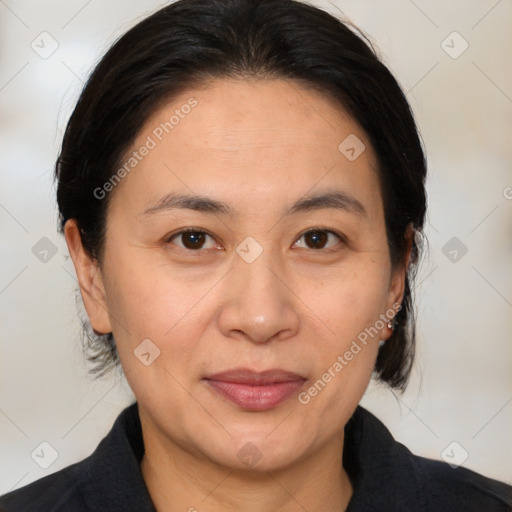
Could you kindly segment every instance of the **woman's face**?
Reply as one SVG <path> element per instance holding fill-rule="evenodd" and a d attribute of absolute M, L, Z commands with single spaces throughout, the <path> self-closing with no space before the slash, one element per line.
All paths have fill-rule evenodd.
<path fill-rule="evenodd" d="M 203 88 L 191 89 L 163 107 L 149 120 L 126 155 L 127 171 L 110 193 L 104 259 L 98 275 L 101 292 L 96 301 L 83 293 L 92 324 L 98 330 L 112 329 L 126 377 L 138 401 L 145 435 L 153 435 L 194 455 L 233 468 L 279 469 L 306 458 L 342 438 L 343 429 L 369 384 L 380 340 L 390 337 L 387 320 L 402 298 L 404 271 L 391 269 L 375 156 L 363 131 L 342 109 L 326 97 L 293 82 L 281 80 L 252 82 L 216 79 Z"/>

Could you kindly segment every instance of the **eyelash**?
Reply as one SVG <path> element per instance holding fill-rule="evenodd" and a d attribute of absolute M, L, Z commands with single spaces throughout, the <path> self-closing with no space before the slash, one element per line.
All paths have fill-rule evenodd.
<path fill-rule="evenodd" d="M 294 245 L 303 237 L 308 234 L 314 232 L 322 232 L 336 236 L 344 245 L 347 241 L 345 236 L 331 229 L 320 227 L 312 227 L 301 233 L 294 243 Z M 166 243 L 172 243 L 173 239 L 187 233 L 196 233 L 208 235 L 210 237 L 214 240 L 217 239 L 210 233 L 203 229 L 191 227 L 175 233 L 166 239 Z M 311 251 L 318 253 L 332 253 L 340 249 L 337 246 L 325 249 L 319 249 L 305 248 Z M 178 248 L 189 253 L 198 252 L 196 253 L 204 252 L 201 248 L 197 250 L 180 247 L 178 245 Z"/>

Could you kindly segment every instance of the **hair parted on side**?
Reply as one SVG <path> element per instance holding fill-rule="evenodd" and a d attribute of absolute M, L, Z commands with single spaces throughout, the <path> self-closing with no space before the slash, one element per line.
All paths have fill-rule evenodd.
<path fill-rule="evenodd" d="M 85 251 L 101 264 L 105 238 L 109 196 L 99 200 L 93 193 L 113 176 L 143 125 L 162 103 L 190 88 L 212 78 L 261 79 L 290 79 L 322 92 L 341 105 L 364 130 L 377 156 L 390 258 L 394 266 L 405 264 L 408 231 L 412 225 L 412 249 L 402 306 L 396 317 L 397 325 L 390 338 L 379 350 L 375 370 L 379 379 L 400 390 L 406 389 L 415 353 L 415 322 L 411 287 L 421 251 L 422 233 L 426 210 L 426 161 L 417 128 L 408 102 L 396 80 L 361 33 L 351 25 L 311 5 L 293 0 L 178 0 L 144 19 L 115 42 L 94 69 L 83 90 L 67 125 L 55 167 L 60 233 L 69 219 L 76 219 Z M 98 336 L 89 325 L 86 329 L 86 344 L 93 371 L 100 375 L 119 363 L 112 333 Z"/>

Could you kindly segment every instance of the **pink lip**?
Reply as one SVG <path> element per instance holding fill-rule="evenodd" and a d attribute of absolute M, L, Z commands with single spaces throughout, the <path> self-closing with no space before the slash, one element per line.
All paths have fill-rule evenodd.
<path fill-rule="evenodd" d="M 241 408 L 256 411 L 261 411 L 273 408 L 289 398 L 302 386 L 306 379 L 294 373 L 278 369 L 274 369 L 261 372 L 243 369 L 237 369 L 208 376 L 204 379 L 214 390 Z"/>

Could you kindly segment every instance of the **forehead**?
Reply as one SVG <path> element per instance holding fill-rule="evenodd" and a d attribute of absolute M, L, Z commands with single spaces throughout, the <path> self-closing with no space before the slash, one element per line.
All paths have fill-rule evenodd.
<path fill-rule="evenodd" d="M 192 138 L 186 137 L 181 138 L 189 147 L 204 148 L 211 146 L 228 151 L 241 150 L 240 144 L 251 141 L 260 145 L 267 144 L 272 147 L 277 145 L 290 144 L 318 145 L 322 138 L 326 148 L 337 150 L 339 134 L 339 130 L 358 131 L 362 136 L 362 131 L 342 107 L 327 96 L 312 88 L 305 89 L 303 84 L 291 80 L 277 79 L 262 79 L 249 81 L 241 79 L 217 79 L 205 83 L 202 87 L 182 93 L 170 103 L 162 108 L 149 119 L 143 130 L 147 132 L 168 118 L 169 111 L 183 109 L 192 96 L 197 102 L 197 106 L 181 120 L 180 124 L 188 118 L 193 119 L 187 123 L 194 123 L 195 134 Z M 176 138 L 180 139 L 179 129 L 172 133 Z"/>
<path fill-rule="evenodd" d="M 124 157 L 124 164 L 133 156 L 133 152 L 143 153 L 118 188 L 126 188 L 125 192 L 141 207 L 174 190 L 219 196 L 221 200 L 229 198 L 233 201 L 285 199 L 303 195 L 316 187 L 342 186 L 357 190 L 371 202 L 380 203 L 380 194 L 377 188 L 376 159 L 362 129 L 340 106 L 326 95 L 290 80 L 240 80 L 214 79 L 200 87 L 185 91 L 160 107 L 148 120 L 140 131 L 133 145 Z"/>

